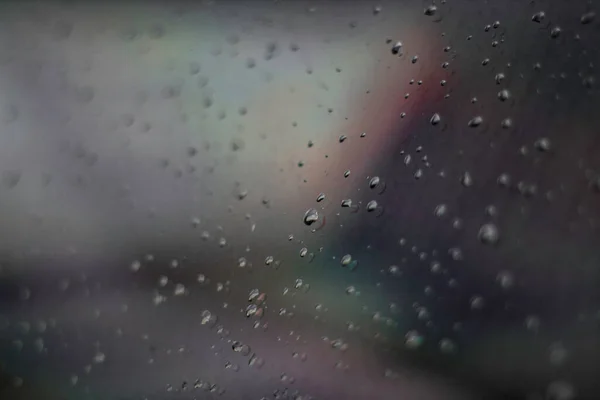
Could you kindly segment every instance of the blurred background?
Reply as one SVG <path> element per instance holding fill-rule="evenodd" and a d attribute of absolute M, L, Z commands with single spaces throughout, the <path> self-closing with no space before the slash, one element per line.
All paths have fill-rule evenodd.
<path fill-rule="evenodd" d="M 597 399 L 600 394 L 600 115 L 596 71 L 600 34 L 595 2 L 575 1 L 270 1 L 87 2 L 29 1 L 0 3 L 0 395 L 1 399 L 419 399 L 506 399 L 551 400 Z"/>

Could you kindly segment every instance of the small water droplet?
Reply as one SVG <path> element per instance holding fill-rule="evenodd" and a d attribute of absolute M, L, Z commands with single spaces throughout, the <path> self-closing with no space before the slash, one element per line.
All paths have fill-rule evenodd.
<path fill-rule="evenodd" d="M 480 126 L 483 121 L 483 118 L 480 116 L 476 116 L 469 120 L 468 125 L 470 127 L 476 127 Z"/>
<path fill-rule="evenodd" d="M 370 201 L 369 201 L 366 208 L 368 212 L 372 212 L 378 209 L 378 205 L 377 201 L 373 200 L 372 200 Z"/>
<path fill-rule="evenodd" d="M 540 24 L 545 17 L 545 13 L 544 11 L 540 11 L 532 15 L 531 19 L 532 21 Z"/>
<path fill-rule="evenodd" d="M 410 330 L 405 336 L 405 344 L 407 348 L 412 349 L 416 349 L 418 348 L 423 344 L 424 340 L 423 336 L 420 335 L 417 331 L 413 330 Z"/>
<path fill-rule="evenodd" d="M 496 225 L 492 223 L 487 223 L 482 225 L 479 231 L 478 236 L 479 240 L 483 243 L 492 245 L 496 244 L 499 240 L 499 231 Z"/>
<path fill-rule="evenodd" d="M 306 211 L 303 218 L 303 221 L 305 225 L 309 226 L 318 221 L 319 217 L 318 212 L 316 209 L 312 208 Z"/>
<path fill-rule="evenodd" d="M 343 267 L 347 266 L 352 262 L 352 258 L 350 254 L 345 254 L 341 259 L 341 264 Z"/>
<path fill-rule="evenodd" d="M 424 15 L 429 16 L 434 16 L 437 11 L 437 6 L 436 6 L 432 4 L 432 5 L 427 6 L 424 10 Z"/>
<path fill-rule="evenodd" d="M 437 205 L 434 211 L 434 215 L 438 217 L 442 217 L 446 215 L 448 210 L 448 208 L 446 204 L 441 204 Z"/>
<path fill-rule="evenodd" d="M 460 180 L 461 184 L 466 187 L 471 187 L 473 184 L 473 180 L 471 174 L 467 171 L 465 171 L 462 176 Z"/>
<path fill-rule="evenodd" d="M 480 296 L 475 296 L 471 298 L 470 303 L 471 309 L 476 310 L 482 310 L 485 305 L 485 300 Z"/>
<path fill-rule="evenodd" d="M 392 54 L 397 55 L 402 55 L 402 46 L 403 46 L 402 42 L 398 41 L 393 46 L 391 50 Z"/>
<path fill-rule="evenodd" d="M 596 13 L 593 11 L 589 11 L 581 16 L 580 20 L 581 24 L 588 24 L 592 22 L 595 18 Z"/>
<path fill-rule="evenodd" d="M 497 96 L 500 101 L 505 101 L 509 99 L 511 95 L 510 96 L 510 92 L 506 89 L 502 89 L 504 90 L 499 91 Z"/>

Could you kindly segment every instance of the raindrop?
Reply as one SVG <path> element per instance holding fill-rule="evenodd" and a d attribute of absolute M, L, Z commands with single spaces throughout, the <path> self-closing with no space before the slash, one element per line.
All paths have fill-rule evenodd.
<path fill-rule="evenodd" d="M 508 271 L 501 271 L 497 276 L 496 280 L 500 285 L 503 289 L 509 289 L 514 286 L 514 277 L 512 273 Z"/>
<path fill-rule="evenodd" d="M 441 204 L 437 205 L 434 211 L 434 215 L 438 217 L 442 217 L 446 215 L 447 213 L 448 208 L 446 204 Z"/>
<path fill-rule="evenodd" d="M 261 358 L 256 356 L 254 353 L 250 358 L 248 362 L 248 365 L 252 368 L 261 369 L 264 364 L 264 359 Z"/>
<path fill-rule="evenodd" d="M 430 5 L 424 9 L 424 15 L 428 16 L 432 16 L 437 12 L 437 8 L 434 4 Z"/>
<path fill-rule="evenodd" d="M 473 181 L 472 177 L 468 171 L 465 171 L 460 180 L 461 184 L 466 187 L 470 187 L 473 185 Z"/>
<path fill-rule="evenodd" d="M 234 341 L 232 344 L 232 348 L 236 353 L 240 353 L 244 356 L 248 356 L 249 355 L 251 351 L 250 346 L 249 346 L 238 341 Z"/>
<path fill-rule="evenodd" d="M 316 209 L 312 208 L 308 210 L 305 212 L 303 219 L 305 225 L 309 226 L 318 221 L 319 217 L 318 212 Z"/>
<path fill-rule="evenodd" d="M 478 236 L 479 240 L 483 243 L 492 245 L 496 244 L 499 240 L 499 231 L 496 225 L 492 223 L 487 223 L 482 225 L 479 231 Z"/>
<path fill-rule="evenodd" d="M 391 265 L 388 269 L 389 273 L 394 276 L 398 276 L 402 274 L 399 267 L 396 265 Z"/>
<path fill-rule="evenodd" d="M 402 55 L 402 42 L 399 41 L 395 43 L 391 50 L 392 54 L 397 55 Z"/>
<path fill-rule="evenodd" d="M 455 344 L 452 340 L 447 338 L 444 338 L 440 340 L 439 344 L 439 348 L 441 352 L 447 354 L 455 352 L 456 348 Z"/>
<path fill-rule="evenodd" d="M 344 267 L 348 266 L 352 261 L 352 258 L 350 254 L 347 254 L 343 256 L 341 260 L 341 265 Z"/>
<path fill-rule="evenodd" d="M 590 11 L 582 15 L 580 19 L 582 25 L 583 24 L 588 24 L 592 22 L 595 18 L 595 14 L 596 15 L 594 11 Z"/>
<path fill-rule="evenodd" d="M 544 137 L 539 139 L 535 142 L 535 148 L 541 152 L 545 152 L 550 151 L 551 147 L 551 143 L 550 139 Z"/>
<path fill-rule="evenodd" d="M 480 296 L 475 296 L 471 298 L 470 303 L 471 309 L 476 310 L 480 310 L 485 306 L 485 302 L 483 298 Z"/>
<path fill-rule="evenodd" d="M 101 352 L 97 352 L 93 358 L 93 362 L 97 364 L 100 364 L 105 362 L 106 358 L 105 354 Z"/>
<path fill-rule="evenodd" d="M 469 120 L 468 125 L 470 127 L 476 127 L 480 126 L 483 121 L 483 118 L 480 116 L 476 116 Z"/>
<path fill-rule="evenodd" d="M 506 89 L 502 89 L 504 90 L 499 91 L 497 96 L 500 101 L 505 101 L 509 99 L 510 97 L 510 92 Z"/>
<path fill-rule="evenodd" d="M 317 196 L 316 201 L 319 202 L 323 201 L 326 197 L 327 196 L 323 193 L 321 193 Z"/>
<path fill-rule="evenodd" d="M 563 30 L 559 27 L 557 26 L 553 28 L 552 29 L 550 33 L 551 37 L 552 38 L 558 38 L 560 35 L 562 31 Z"/>
<path fill-rule="evenodd" d="M 423 336 L 420 335 L 417 331 L 413 330 L 410 330 L 405 336 L 405 344 L 407 348 L 412 349 L 416 349 L 418 348 L 423 344 L 424 340 Z"/>
<path fill-rule="evenodd" d="M 377 201 L 373 200 L 372 200 L 370 201 L 369 201 L 366 208 L 368 212 L 372 212 L 378 209 L 378 205 Z"/>
<path fill-rule="evenodd" d="M 555 381 L 550 383 L 547 389 L 546 398 L 548 400 L 571 400 L 575 399 L 576 395 L 575 389 L 570 383 L 563 381 Z"/>
<path fill-rule="evenodd" d="M 531 315 L 525 318 L 525 320 L 524 324 L 527 330 L 534 331 L 538 331 L 539 328 L 541 324 L 539 317 Z"/>
<path fill-rule="evenodd" d="M 204 310 L 201 314 L 201 324 L 210 327 L 216 326 L 215 325 L 217 321 L 217 316 L 213 314 L 209 311 L 208 310 Z"/>
<path fill-rule="evenodd" d="M 532 21 L 540 24 L 545 17 L 545 13 L 544 11 L 540 11 L 534 14 L 533 15 L 531 19 Z"/>
<path fill-rule="evenodd" d="M 513 123 L 511 118 L 506 118 L 501 121 L 501 127 L 504 129 L 509 129 L 512 127 Z"/>
<path fill-rule="evenodd" d="M 430 120 L 431 125 L 436 126 L 434 125 L 438 125 L 441 120 L 441 118 L 439 114 L 438 113 L 434 113 Z"/>

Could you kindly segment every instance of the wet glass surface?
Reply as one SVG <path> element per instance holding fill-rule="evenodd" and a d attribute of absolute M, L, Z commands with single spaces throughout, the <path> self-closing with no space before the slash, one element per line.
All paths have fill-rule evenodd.
<path fill-rule="evenodd" d="M 600 103 L 596 79 L 600 34 L 595 1 L 435 1 L 374 1 L 22 2 L 0 3 L 0 397 L 4 399 L 404 399 L 408 400 L 485 399 L 574 400 L 600 397 Z"/>

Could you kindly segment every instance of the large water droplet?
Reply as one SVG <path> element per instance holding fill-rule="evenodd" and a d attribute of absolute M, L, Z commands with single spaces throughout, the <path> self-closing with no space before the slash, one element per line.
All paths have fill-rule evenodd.
<path fill-rule="evenodd" d="M 311 208 L 309 209 L 308 209 L 304 215 L 303 220 L 304 224 L 308 226 L 309 226 L 318 221 L 319 217 L 317 209 Z"/>

